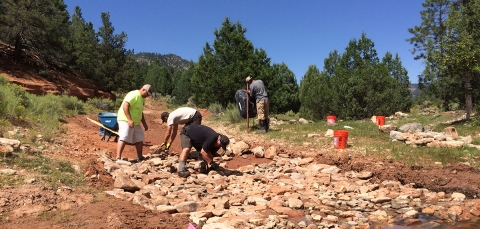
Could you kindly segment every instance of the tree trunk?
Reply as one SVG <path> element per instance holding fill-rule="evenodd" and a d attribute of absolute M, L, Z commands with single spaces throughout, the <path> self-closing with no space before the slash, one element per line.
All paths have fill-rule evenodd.
<path fill-rule="evenodd" d="M 470 121 L 470 117 L 472 110 L 472 93 L 471 78 L 469 73 L 466 73 L 464 84 L 465 88 L 465 96 L 466 114 L 466 121 Z"/>
<path fill-rule="evenodd" d="M 19 60 L 20 59 L 22 50 L 21 49 L 22 42 L 21 41 L 21 37 L 19 33 L 16 37 L 15 42 L 14 58 L 17 60 Z"/>

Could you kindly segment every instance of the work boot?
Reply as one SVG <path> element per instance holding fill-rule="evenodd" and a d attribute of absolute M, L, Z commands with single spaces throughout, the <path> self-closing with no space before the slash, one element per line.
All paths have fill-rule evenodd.
<path fill-rule="evenodd" d="M 266 132 L 265 125 L 265 120 L 259 120 L 259 127 L 260 127 L 258 131 L 255 133 L 264 133 Z"/>
<path fill-rule="evenodd" d="M 180 177 L 185 178 L 189 176 L 190 176 L 190 172 L 188 171 L 179 171 L 178 174 Z"/>
<path fill-rule="evenodd" d="M 270 119 L 268 117 L 265 121 L 265 129 L 267 133 L 269 130 Z"/>

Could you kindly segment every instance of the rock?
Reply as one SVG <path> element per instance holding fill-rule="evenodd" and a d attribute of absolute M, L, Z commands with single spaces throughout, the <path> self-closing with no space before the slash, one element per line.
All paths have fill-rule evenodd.
<path fill-rule="evenodd" d="M 2 174 L 9 175 L 14 175 L 18 172 L 16 170 L 10 169 L 4 169 L 0 170 L 1 175 Z"/>
<path fill-rule="evenodd" d="M 251 150 L 255 157 L 258 158 L 263 158 L 265 155 L 265 150 L 262 146 L 259 146 L 255 147 L 255 148 Z"/>
<path fill-rule="evenodd" d="M 265 158 L 269 159 L 273 159 L 276 155 L 277 157 L 277 149 L 276 147 L 272 145 L 273 146 L 271 146 L 266 150 L 265 154 Z"/>
<path fill-rule="evenodd" d="M 391 124 L 385 124 L 387 125 L 383 125 L 379 127 L 379 131 L 380 131 L 384 133 L 391 133 L 389 132 L 397 130 L 397 127 Z"/>
<path fill-rule="evenodd" d="M 0 145 L 8 145 L 12 147 L 13 149 L 17 149 L 19 148 L 21 143 L 20 142 L 19 140 L 14 139 L 0 138 Z"/>
<path fill-rule="evenodd" d="M 403 133 L 411 133 L 422 132 L 423 130 L 423 128 L 422 124 L 418 123 L 407 123 L 409 124 L 405 124 L 399 127 L 398 130 Z"/>
<path fill-rule="evenodd" d="M 114 183 L 114 187 L 128 191 L 132 191 L 132 192 L 140 190 L 140 186 L 139 188 L 127 175 L 123 174 L 118 176 L 117 176 Z"/>
<path fill-rule="evenodd" d="M 457 139 L 458 138 L 458 134 L 455 128 L 456 127 L 450 126 L 445 128 L 444 129 L 443 133 L 444 132 L 446 136 L 449 136 L 453 138 L 453 139 Z"/>
<path fill-rule="evenodd" d="M 297 121 L 301 124 L 308 124 L 309 123 L 306 119 L 302 118 L 301 118 Z"/>
<path fill-rule="evenodd" d="M 0 145 L 0 157 L 8 157 L 12 156 L 14 151 L 13 147 L 12 147 L 9 145 Z"/>
<path fill-rule="evenodd" d="M 191 201 L 187 201 L 189 202 L 183 202 L 176 205 L 175 206 L 176 210 L 180 213 L 187 213 L 194 212 L 198 209 L 199 205 L 197 202 Z"/>
<path fill-rule="evenodd" d="M 334 131 L 332 129 L 328 129 L 325 134 L 324 136 L 327 137 L 333 137 Z"/>
<path fill-rule="evenodd" d="M 238 156 L 249 150 L 250 148 L 249 144 L 243 141 L 238 141 L 238 142 L 230 144 L 231 152 L 236 156 Z"/>

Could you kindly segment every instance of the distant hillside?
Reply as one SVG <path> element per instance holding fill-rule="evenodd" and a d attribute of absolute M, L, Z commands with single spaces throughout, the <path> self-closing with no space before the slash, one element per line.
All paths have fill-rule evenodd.
<path fill-rule="evenodd" d="M 411 92 L 413 98 L 414 96 L 414 98 L 420 94 L 421 92 L 422 91 L 418 88 L 418 84 L 410 84 L 409 89 Z"/>
<path fill-rule="evenodd" d="M 144 52 L 139 52 L 141 53 L 134 54 L 133 57 L 138 61 L 146 62 L 150 65 L 152 63 L 157 59 L 158 59 L 160 63 L 164 66 L 169 67 L 173 67 L 173 69 L 178 70 L 184 70 L 188 68 L 189 61 L 186 60 L 174 54 L 169 54 L 161 55 L 163 54 Z"/>

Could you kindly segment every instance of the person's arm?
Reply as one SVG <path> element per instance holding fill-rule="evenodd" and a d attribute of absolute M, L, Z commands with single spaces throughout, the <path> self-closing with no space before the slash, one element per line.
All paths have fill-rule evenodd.
<path fill-rule="evenodd" d="M 171 140 L 170 143 L 174 143 L 173 142 L 176 137 L 178 128 L 178 124 L 174 124 L 173 126 L 173 130 L 171 136 L 170 135 Z"/>
<path fill-rule="evenodd" d="M 214 158 L 212 154 L 209 152 L 207 152 L 202 148 L 201 152 L 200 152 L 202 156 L 202 157 L 205 161 L 208 164 L 206 165 L 210 165 L 211 162 L 213 162 L 213 158 Z"/>
<path fill-rule="evenodd" d="M 125 101 L 123 104 L 123 110 L 127 119 L 128 125 L 131 128 L 135 127 L 134 126 L 133 120 L 131 118 L 130 112 L 129 107 L 130 109 L 130 103 L 129 103 Z"/>
<path fill-rule="evenodd" d="M 141 121 L 144 127 L 145 131 L 149 130 L 148 129 L 148 126 L 143 113 L 142 111 L 142 117 Z"/>
<path fill-rule="evenodd" d="M 167 143 L 171 135 L 172 131 L 172 125 L 168 125 L 167 128 L 166 132 L 165 133 L 164 141 L 162 142 L 165 144 Z"/>

